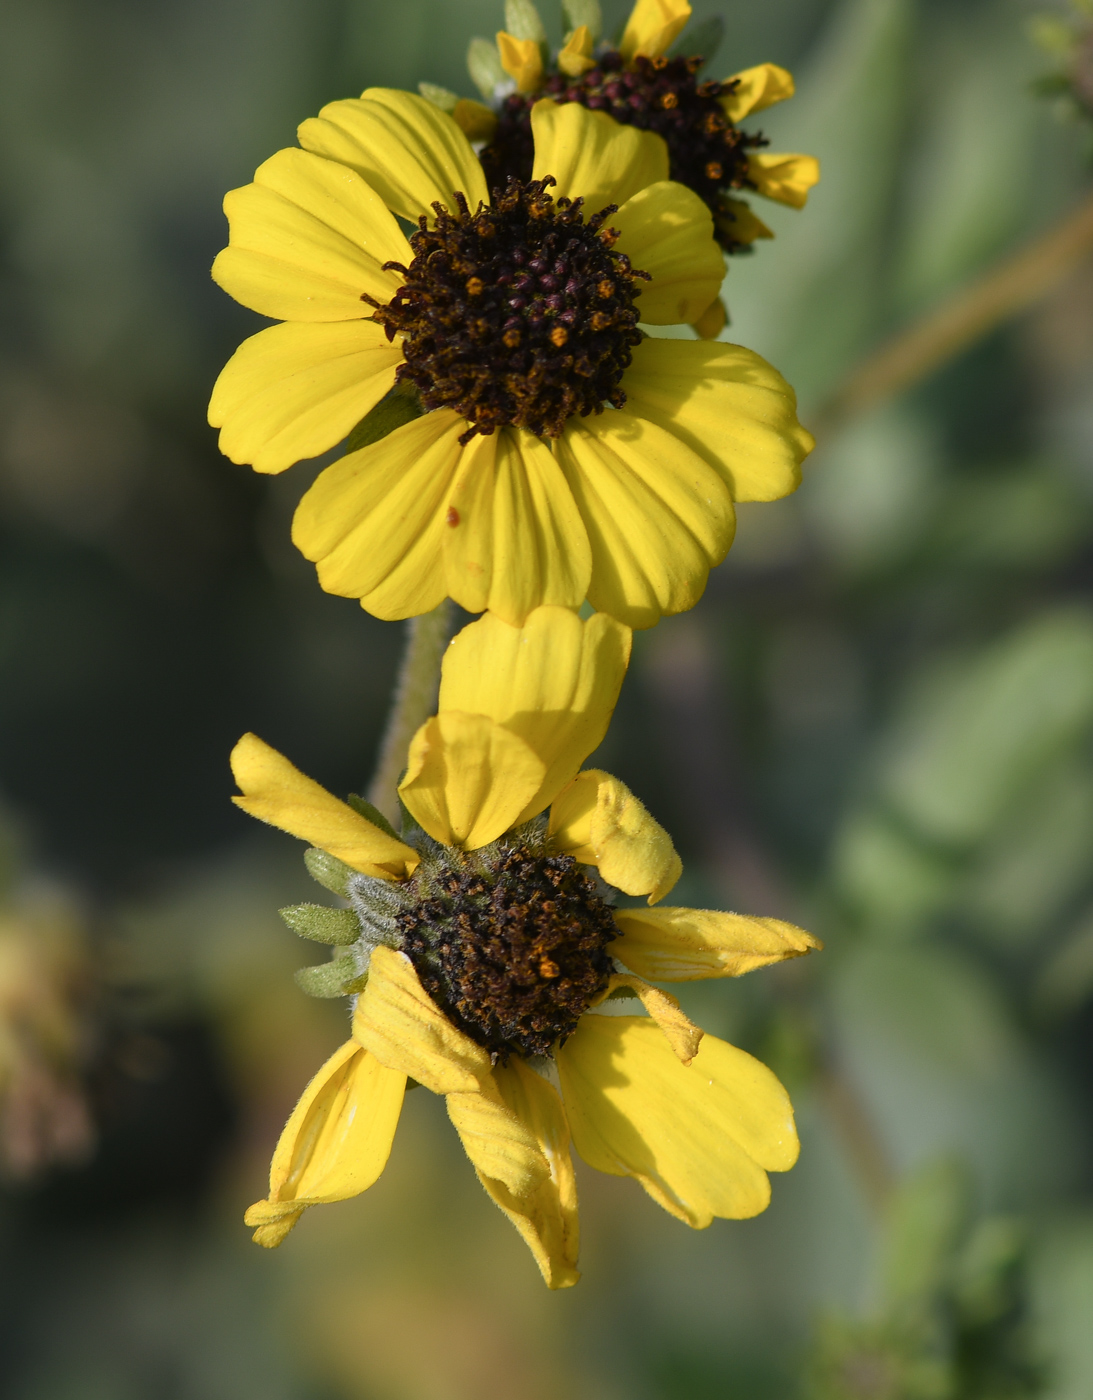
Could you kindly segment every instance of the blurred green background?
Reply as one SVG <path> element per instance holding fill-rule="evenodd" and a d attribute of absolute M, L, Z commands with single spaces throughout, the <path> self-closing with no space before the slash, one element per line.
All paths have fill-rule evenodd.
<path fill-rule="evenodd" d="M 402 634 L 321 591 L 288 540 L 288 519 L 316 464 L 263 480 L 219 457 L 204 409 L 215 373 L 257 320 L 213 287 L 207 270 L 226 233 L 219 201 L 327 100 L 424 79 L 466 92 L 465 41 L 500 27 L 494 0 L 6 0 L 0 10 L 0 220 L 5 317 L 0 332 L 0 777 L 6 869 L 0 937 L 0 1387 L 17 1400 L 676 1400 L 1087 1400 L 1093 1393 L 1093 1070 L 1093 258 L 1025 313 L 905 393 L 825 436 L 794 499 L 741 509 L 737 543 L 696 610 L 641 636 L 615 725 L 596 761 L 625 778 L 675 834 L 687 871 L 673 900 L 789 917 L 826 939 L 823 955 L 739 982 L 688 989 L 691 1014 L 776 1066 L 797 1102 L 804 1152 L 763 1218 L 692 1233 L 660 1212 L 633 1183 L 582 1172 L 583 1283 L 549 1295 L 515 1234 L 480 1190 L 436 1099 L 411 1094 L 386 1176 L 361 1200 L 312 1212 L 278 1253 L 253 1248 L 240 1214 L 263 1193 L 269 1153 L 296 1093 L 345 1032 L 343 1006 L 305 999 L 290 974 L 310 957 L 274 911 L 311 894 L 297 846 L 233 810 L 227 752 L 251 728 L 339 793 L 367 782 Z M 824 178 L 805 212 L 763 208 L 778 240 L 734 261 L 725 287 L 734 338 L 770 357 L 798 388 L 806 424 L 871 348 L 1088 197 L 1088 135 L 1028 92 L 1048 64 L 1027 37 L 1033 6 L 1010 0 L 699 0 L 696 16 L 725 15 L 718 75 L 769 59 L 795 70 L 799 96 L 761 118 L 774 147 L 819 154 Z"/>

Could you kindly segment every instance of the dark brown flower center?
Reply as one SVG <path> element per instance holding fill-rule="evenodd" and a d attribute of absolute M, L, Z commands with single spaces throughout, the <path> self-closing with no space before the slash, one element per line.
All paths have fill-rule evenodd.
<path fill-rule="evenodd" d="M 510 424 L 550 438 L 558 435 L 571 415 L 602 412 L 605 402 L 619 408 L 626 400 L 619 384 L 642 334 L 637 329 L 636 281 L 649 275 L 631 268 L 628 257 L 613 250 L 617 235 L 604 224 L 617 207 L 613 204 L 585 219 L 581 199 L 553 199 L 546 191 L 556 181 L 549 177 L 536 181 L 511 179 L 490 207 L 472 212 L 459 192 L 454 214 L 437 203 L 432 227 L 423 215 L 409 241 L 415 256 L 409 266 L 387 264 L 404 275 L 405 284 L 385 307 L 365 296 L 390 339 L 401 334 L 404 360 L 398 371 L 399 382 L 414 384 L 426 409 L 450 407 L 472 425 L 460 441 Z"/>
<path fill-rule="evenodd" d="M 714 214 L 719 241 L 730 251 L 744 246 L 732 238 L 732 213 L 724 198 L 725 191 L 752 188 L 747 172 L 747 151 L 769 144 L 763 136 L 740 131 L 727 117 L 718 99 L 732 92 L 736 82 L 697 81 L 702 58 L 636 58 L 628 68 L 619 52 L 601 54 L 594 68 L 574 79 L 557 72 L 547 76 L 541 89 L 531 94 L 513 93 L 501 103 L 497 134 L 480 155 L 490 188 L 503 187 L 508 177 L 529 178 L 535 152 L 531 129 L 531 108 L 542 98 L 575 103 L 603 112 L 622 123 L 660 134 L 668 145 L 670 177 L 697 192 Z"/>
<path fill-rule="evenodd" d="M 395 916 L 402 949 L 410 958 L 426 991 L 456 1025 L 503 1064 L 511 1054 L 546 1055 L 575 1029 L 578 1019 L 605 984 L 613 966 L 606 947 L 618 932 L 610 909 L 572 857 L 537 853 L 525 848 L 503 850 L 482 870 L 473 859 L 414 874 L 419 898 Z"/>

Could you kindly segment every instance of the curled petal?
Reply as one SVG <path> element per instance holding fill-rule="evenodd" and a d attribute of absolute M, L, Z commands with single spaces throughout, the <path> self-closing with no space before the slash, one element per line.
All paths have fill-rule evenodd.
<path fill-rule="evenodd" d="M 383 1064 L 406 1074 L 437 1094 L 476 1093 L 489 1086 L 491 1070 L 488 1053 L 450 1023 L 423 988 L 410 961 L 404 955 L 381 945 L 372 951 L 368 980 L 358 1001 L 353 1020 L 353 1038 Z"/>
<path fill-rule="evenodd" d="M 766 197 L 799 209 L 806 205 L 809 190 L 819 182 L 820 168 L 816 158 L 808 155 L 776 153 L 765 151 L 756 151 L 748 154 L 748 177 L 759 193 Z"/>
<path fill-rule="evenodd" d="M 244 795 L 232 800 L 251 815 L 307 841 L 350 865 L 353 869 L 378 878 L 403 880 L 411 874 L 421 859 L 415 850 L 383 831 L 298 770 L 287 759 L 251 733 L 241 739 L 231 754 L 232 771 Z"/>
<path fill-rule="evenodd" d="M 479 1178 L 489 1195 L 514 1224 L 531 1251 L 547 1285 L 553 1289 L 572 1286 L 579 1278 L 577 1267 L 579 1236 L 576 1181 L 569 1147 L 569 1128 L 559 1096 L 549 1083 L 516 1056 L 507 1067 L 495 1069 L 494 1078 L 506 1104 L 532 1132 L 550 1168 L 550 1175 L 529 1193 L 518 1197 L 500 1181 L 477 1168 Z"/>
<path fill-rule="evenodd" d="M 653 910 L 617 910 L 614 918 L 622 934 L 610 946 L 611 955 L 640 975 L 660 981 L 682 981 L 739 976 L 756 969 L 822 949 L 822 943 L 812 935 L 791 924 L 778 920 L 709 910 L 663 907 Z"/>
<path fill-rule="evenodd" d="M 551 808 L 549 830 L 552 846 L 584 863 L 596 865 L 605 880 L 630 895 L 648 895 L 649 905 L 658 902 L 674 886 L 682 872 L 682 864 L 669 835 L 621 781 L 600 770 L 585 770 L 560 795 Z"/>
<path fill-rule="evenodd" d="M 346 1199 L 365 1191 L 378 1179 L 387 1163 L 401 1109 L 407 1076 L 386 1067 L 352 1039 L 335 1052 L 308 1085 L 284 1129 L 271 1162 L 269 1199 L 253 1204 L 244 1216 L 247 1224 L 255 1228 L 254 1241 L 266 1247 L 278 1246 L 308 1206 Z"/>
<path fill-rule="evenodd" d="M 793 76 L 785 69 L 772 63 L 764 63 L 742 71 L 725 80 L 726 84 L 736 83 L 734 91 L 721 97 L 720 104 L 730 121 L 735 124 L 751 114 L 765 109 L 794 95 L 795 87 Z"/>
<path fill-rule="evenodd" d="M 634 993 L 664 1034 L 673 1051 L 684 1065 L 689 1065 L 696 1054 L 705 1032 L 688 1018 L 682 1011 L 677 998 L 632 974 L 612 974 L 607 985 L 591 1005 L 599 1005 L 618 989 L 629 989 Z M 610 950 L 613 957 L 616 946 L 613 942 Z"/>
<path fill-rule="evenodd" d="M 601 612 L 584 621 L 566 607 L 540 607 L 530 614 L 522 628 L 511 627 L 490 613 L 462 630 L 451 643 L 444 658 L 439 708 L 487 715 L 522 738 L 547 766 L 540 788 L 515 820 L 517 824 L 544 809 L 576 774 L 582 762 L 602 741 L 614 709 L 630 656 L 631 632 Z"/>
<path fill-rule="evenodd" d="M 410 743 L 407 773 L 398 790 L 407 808 L 426 832 L 442 844 L 473 850 L 488 844 L 510 829 L 544 781 L 545 764 L 519 736 L 484 715 L 445 710 L 425 723 Z"/>
<path fill-rule="evenodd" d="M 558 69 L 569 77 L 578 77 L 596 65 L 592 56 L 594 48 L 594 39 L 588 26 L 583 24 L 576 27 L 570 35 L 558 56 Z"/>
<path fill-rule="evenodd" d="M 539 43 L 532 39 L 518 39 L 503 30 L 496 33 L 496 41 L 502 67 L 515 81 L 518 92 L 527 93 L 536 91 L 541 85 L 543 77 L 542 57 Z"/>
<path fill-rule="evenodd" d="M 688 0 L 636 0 L 621 40 L 620 50 L 626 60 L 630 60 L 639 55 L 655 58 L 665 53 L 685 26 L 692 12 Z"/>
<path fill-rule="evenodd" d="M 516 1200 L 523 1200 L 534 1194 L 549 1177 L 549 1166 L 531 1130 L 503 1099 L 492 1080 L 483 1091 L 448 1094 L 446 1101 L 449 1117 L 459 1133 L 463 1145 L 479 1176 L 498 1183 Z"/>

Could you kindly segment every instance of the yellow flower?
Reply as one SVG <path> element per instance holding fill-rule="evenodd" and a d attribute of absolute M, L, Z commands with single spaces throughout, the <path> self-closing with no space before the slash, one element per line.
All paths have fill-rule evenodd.
<path fill-rule="evenodd" d="M 355 1196 L 376 1181 L 387 1161 L 408 1078 L 445 1097 L 450 1117 L 486 1191 L 516 1225 L 551 1288 L 577 1281 L 578 1205 L 569 1145 L 600 1171 L 633 1177 L 668 1211 L 694 1228 L 762 1212 L 770 1199 L 768 1172 L 792 1167 L 798 1151 L 791 1104 L 774 1074 L 750 1056 L 693 1026 L 670 995 L 649 982 L 734 976 L 819 947 L 808 933 L 776 920 L 681 908 L 612 909 L 608 886 L 656 902 L 671 889 L 682 869 L 669 837 L 621 782 L 600 770 L 577 771 L 605 733 L 629 656 L 630 632 L 601 613 L 584 623 L 568 610 L 544 607 L 517 630 L 489 615 L 458 634 L 445 659 L 438 714 L 418 731 L 400 792 L 410 820 L 401 840 L 327 794 L 254 736 L 245 737 L 232 755 L 240 806 L 345 861 L 343 890 L 353 911 L 330 917 L 358 920 L 360 932 L 345 972 L 358 997 L 350 1037 L 313 1078 L 284 1130 L 272 1161 L 269 1195 L 246 1213 L 258 1244 L 278 1245 L 308 1206 Z"/>
<path fill-rule="evenodd" d="M 399 382 L 429 410 L 327 468 L 299 504 L 292 535 L 328 592 L 358 598 L 369 611 L 391 620 L 428 611 L 449 595 L 472 613 L 489 608 L 516 625 L 540 604 L 592 605 L 635 627 L 692 606 L 733 539 L 733 500 L 771 500 L 793 490 L 812 439 L 797 424 L 793 392 L 770 366 L 747 349 L 644 338 L 635 323 L 695 322 L 713 303 L 724 272 L 708 212 L 694 193 L 668 180 L 663 142 L 574 105 L 539 104 L 531 117 L 536 152 L 532 178 L 490 201 L 482 168 L 456 123 L 430 103 L 406 93 L 374 89 L 359 100 L 336 102 L 299 128 L 303 149 L 280 150 L 257 171 L 254 184 L 227 195 L 231 245 L 217 257 L 212 276 L 241 302 L 282 322 L 246 340 L 219 376 L 208 413 L 228 457 L 272 473 L 333 447 Z M 410 247 L 395 217 L 420 221 Z"/>
<path fill-rule="evenodd" d="M 705 56 L 687 52 L 685 35 L 675 47 L 683 51 L 671 59 L 666 56 L 692 14 L 687 0 L 637 0 L 617 49 L 597 44 L 598 34 L 585 23 L 570 33 L 553 69 L 543 63 L 544 45 L 499 32 L 494 62 L 515 82 L 515 88 L 483 82 L 483 92 L 497 108 L 492 130 L 478 121 L 474 130 L 488 142 L 480 155 L 492 189 L 512 174 L 525 179 L 530 168 L 530 115 L 536 103 L 546 98 L 562 103 L 576 103 L 605 113 L 618 122 L 660 134 L 668 146 L 670 177 L 696 192 L 713 215 L 717 238 L 729 253 L 748 249 L 756 240 L 774 235 L 738 195 L 750 191 L 800 209 L 819 178 L 819 163 L 809 155 L 766 152 L 763 136 L 739 130 L 740 121 L 794 95 L 794 80 L 786 69 L 766 62 L 719 81 L 699 80 Z M 693 322 L 700 336 L 716 336 L 725 324 L 723 317 Z"/>

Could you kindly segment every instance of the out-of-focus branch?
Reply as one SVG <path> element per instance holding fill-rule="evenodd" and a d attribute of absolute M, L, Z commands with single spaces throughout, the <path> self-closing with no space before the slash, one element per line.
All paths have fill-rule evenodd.
<path fill-rule="evenodd" d="M 406 647 L 400 667 L 391 708 L 381 745 L 378 763 L 368 794 L 368 800 L 394 824 L 398 821 L 397 782 L 405 764 L 408 745 L 419 727 L 434 712 L 438 690 L 441 662 L 452 631 L 454 613 L 451 601 L 445 600 L 434 611 L 408 620 Z"/>
<path fill-rule="evenodd" d="M 846 422 L 916 384 L 1012 316 L 1030 307 L 1071 273 L 1093 249 L 1093 197 L 1089 198 L 1053 227 L 874 351 L 848 375 L 842 384 L 809 420 L 819 441 L 838 431 Z"/>

